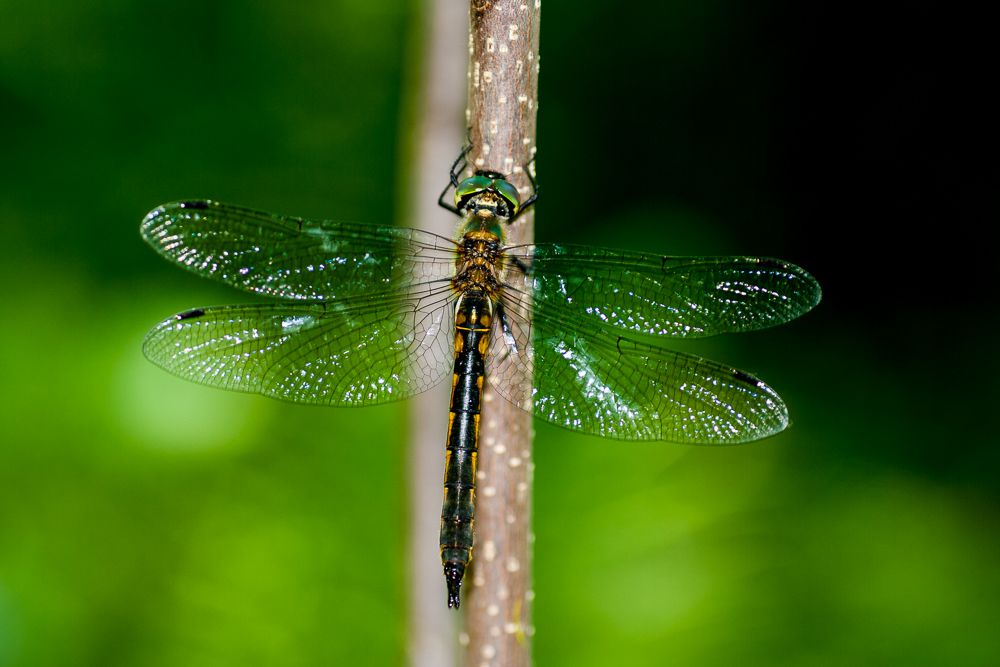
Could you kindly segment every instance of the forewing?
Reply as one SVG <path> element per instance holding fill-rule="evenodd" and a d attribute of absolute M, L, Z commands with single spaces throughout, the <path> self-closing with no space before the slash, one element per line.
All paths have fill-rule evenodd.
<path fill-rule="evenodd" d="M 373 405 L 406 398 L 429 388 L 448 375 L 452 362 L 451 335 L 446 293 L 430 293 L 423 299 L 383 298 L 321 304 L 275 304 L 213 307 L 188 311 L 161 322 L 146 336 L 143 351 L 150 360 L 179 377 L 220 388 L 260 394 L 293 402 L 334 406 Z"/>
<path fill-rule="evenodd" d="M 776 259 L 751 257 L 668 257 L 582 246 L 542 244 L 507 248 L 504 254 L 509 258 L 508 291 L 534 301 L 535 307 L 553 311 L 573 328 L 612 327 L 631 334 L 677 337 L 704 337 L 718 334 L 757 330 L 787 322 L 807 312 L 819 302 L 822 291 L 814 278 L 798 266 Z"/>
<path fill-rule="evenodd" d="M 214 279 L 247 291 L 286 299 L 320 301 L 341 300 L 374 293 L 398 291 L 404 287 L 447 282 L 453 270 L 455 246 L 450 240 L 419 230 L 331 221 L 315 221 L 266 213 L 213 201 L 187 201 L 166 204 L 151 211 L 140 226 L 143 238 L 163 256 L 197 274 Z"/>

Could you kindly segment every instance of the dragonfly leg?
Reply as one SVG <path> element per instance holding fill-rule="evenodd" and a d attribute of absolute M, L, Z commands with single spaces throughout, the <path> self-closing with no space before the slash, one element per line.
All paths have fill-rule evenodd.
<path fill-rule="evenodd" d="M 453 164 L 449 173 L 451 185 L 455 187 L 459 186 L 459 174 L 467 167 L 467 157 L 472 148 L 471 138 L 463 147 L 458 157 Z"/>
<path fill-rule="evenodd" d="M 530 207 L 534 204 L 538 197 L 538 193 L 539 189 L 533 173 L 533 167 L 535 160 L 534 155 L 524 168 L 526 174 L 532 187 L 532 193 L 521 205 L 516 215 L 511 218 L 511 223 L 515 220 Z"/>
<path fill-rule="evenodd" d="M 439 196 L 438 203 L 439 206 L 457 215 L 461 215 L 459 209 L 453 205 L 447 202 L 445 198 L 448 192 L 452 187 L 452 183 L 449 183 Z"/>
<path fill-rule="evenodd" d="M 497 301 L 495 305 L 495 311 L 500 322 L 502 335 L 507 349 L 507 357 L 512 354 L 517 355 L 518 351 L 516 340 L 512 332 L 509 319 L 506 314 L 502 301 Z"/>
<path fill-rule="evenodd" d="M 449 174 L 449 182 L 444 189 L 438 199 L 438 205 L 458 215 L 462 215 L 458 208 L 448 202 L 445 197 L 450 189 L 459 185 L 459 175 L 466 167 L 467 163 L 466 159 L 468 154 L 472 148 L 472 144 L 470 140 L 463 148 L 458 157 L 452 165 Z"/>
<path fill-rule="evenodd" d="M 529 266 L 518 257 L 513 257 L 513 256 L 509 258 L 514 265 L 526 276 L 531 275 L 532 271 L 530 266 Z"/>

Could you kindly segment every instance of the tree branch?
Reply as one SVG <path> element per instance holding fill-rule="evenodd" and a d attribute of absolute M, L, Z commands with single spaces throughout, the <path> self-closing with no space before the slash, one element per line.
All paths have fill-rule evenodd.
<path fill-rule="evenodd" d="M 466 631 L 462 636 L 467 666 L 488 664 L 518 667 L 530 666 L 531 608 L 531 536 L 532 416 L 502 399 L 489 387 L 484 396 L 477 485 L 475 554 L 465 604 Z M 520 189 L 522 202 L 533 190 L 525 172 L 535 153 L 540 0 L 471 0 L 468 121 L 472 146 L 470 157 L 471 168 L 501 171 Z M 533 242 L 533 210 L 529 209 L 508 230 L 509 245 Z"/>

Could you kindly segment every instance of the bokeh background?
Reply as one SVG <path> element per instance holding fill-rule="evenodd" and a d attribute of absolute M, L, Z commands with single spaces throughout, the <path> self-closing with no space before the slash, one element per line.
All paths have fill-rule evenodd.
<path fill-rule="evenodd" d="M 704 343 L 697 350 L 764 376 L 787 399 L 795 422 L 785 434 L 755 445 L 720 449 L 609 442 L 539 425 L 536 448 L 535 653 L 539 665 L 994 665 L 1000 663 L 1000 502 L 998 466 L 995 257 L 986 240 L 998 221 L 995 119 L 985 20 L 933 2 L 869 5 L 719 0 L 633 4 L 545 0 L 542 17 L 537 238 L 692 254 L 759 254 L 783 257 L 810 269 L 825 288 L 818 310 L 779 329 Z M 145 362 L 139 350 L 144 331 L 170 312 L 246 298 L 171 267 L 140 242 L 137 223 L 158 202 L 204 196 L 303 216 L 386 222 L 404 219 L 405 156 L 414 126 L 406 96 L 421 48 L 419 4 L 385 0 L 274 2 L 0 0 L 0 221 L 3 231 L 0 357 L 0 665 L 396 665 L 405 661 L 406 406 L 352 410 L 311 409 L 212 390 L 174 379 Z"/>

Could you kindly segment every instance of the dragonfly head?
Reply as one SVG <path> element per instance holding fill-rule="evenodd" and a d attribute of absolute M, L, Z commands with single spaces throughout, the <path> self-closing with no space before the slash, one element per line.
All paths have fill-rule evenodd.
<path fill-rule="evenodd" d="M 520 210 L 520 199 L 517 189 L 500 173 L 481 170 L 460 182 L 456 188 L 455 197 L 455 205 L 463 215 L 474 215 L 484 220 L 497 219 L 508 223 Z"/>

